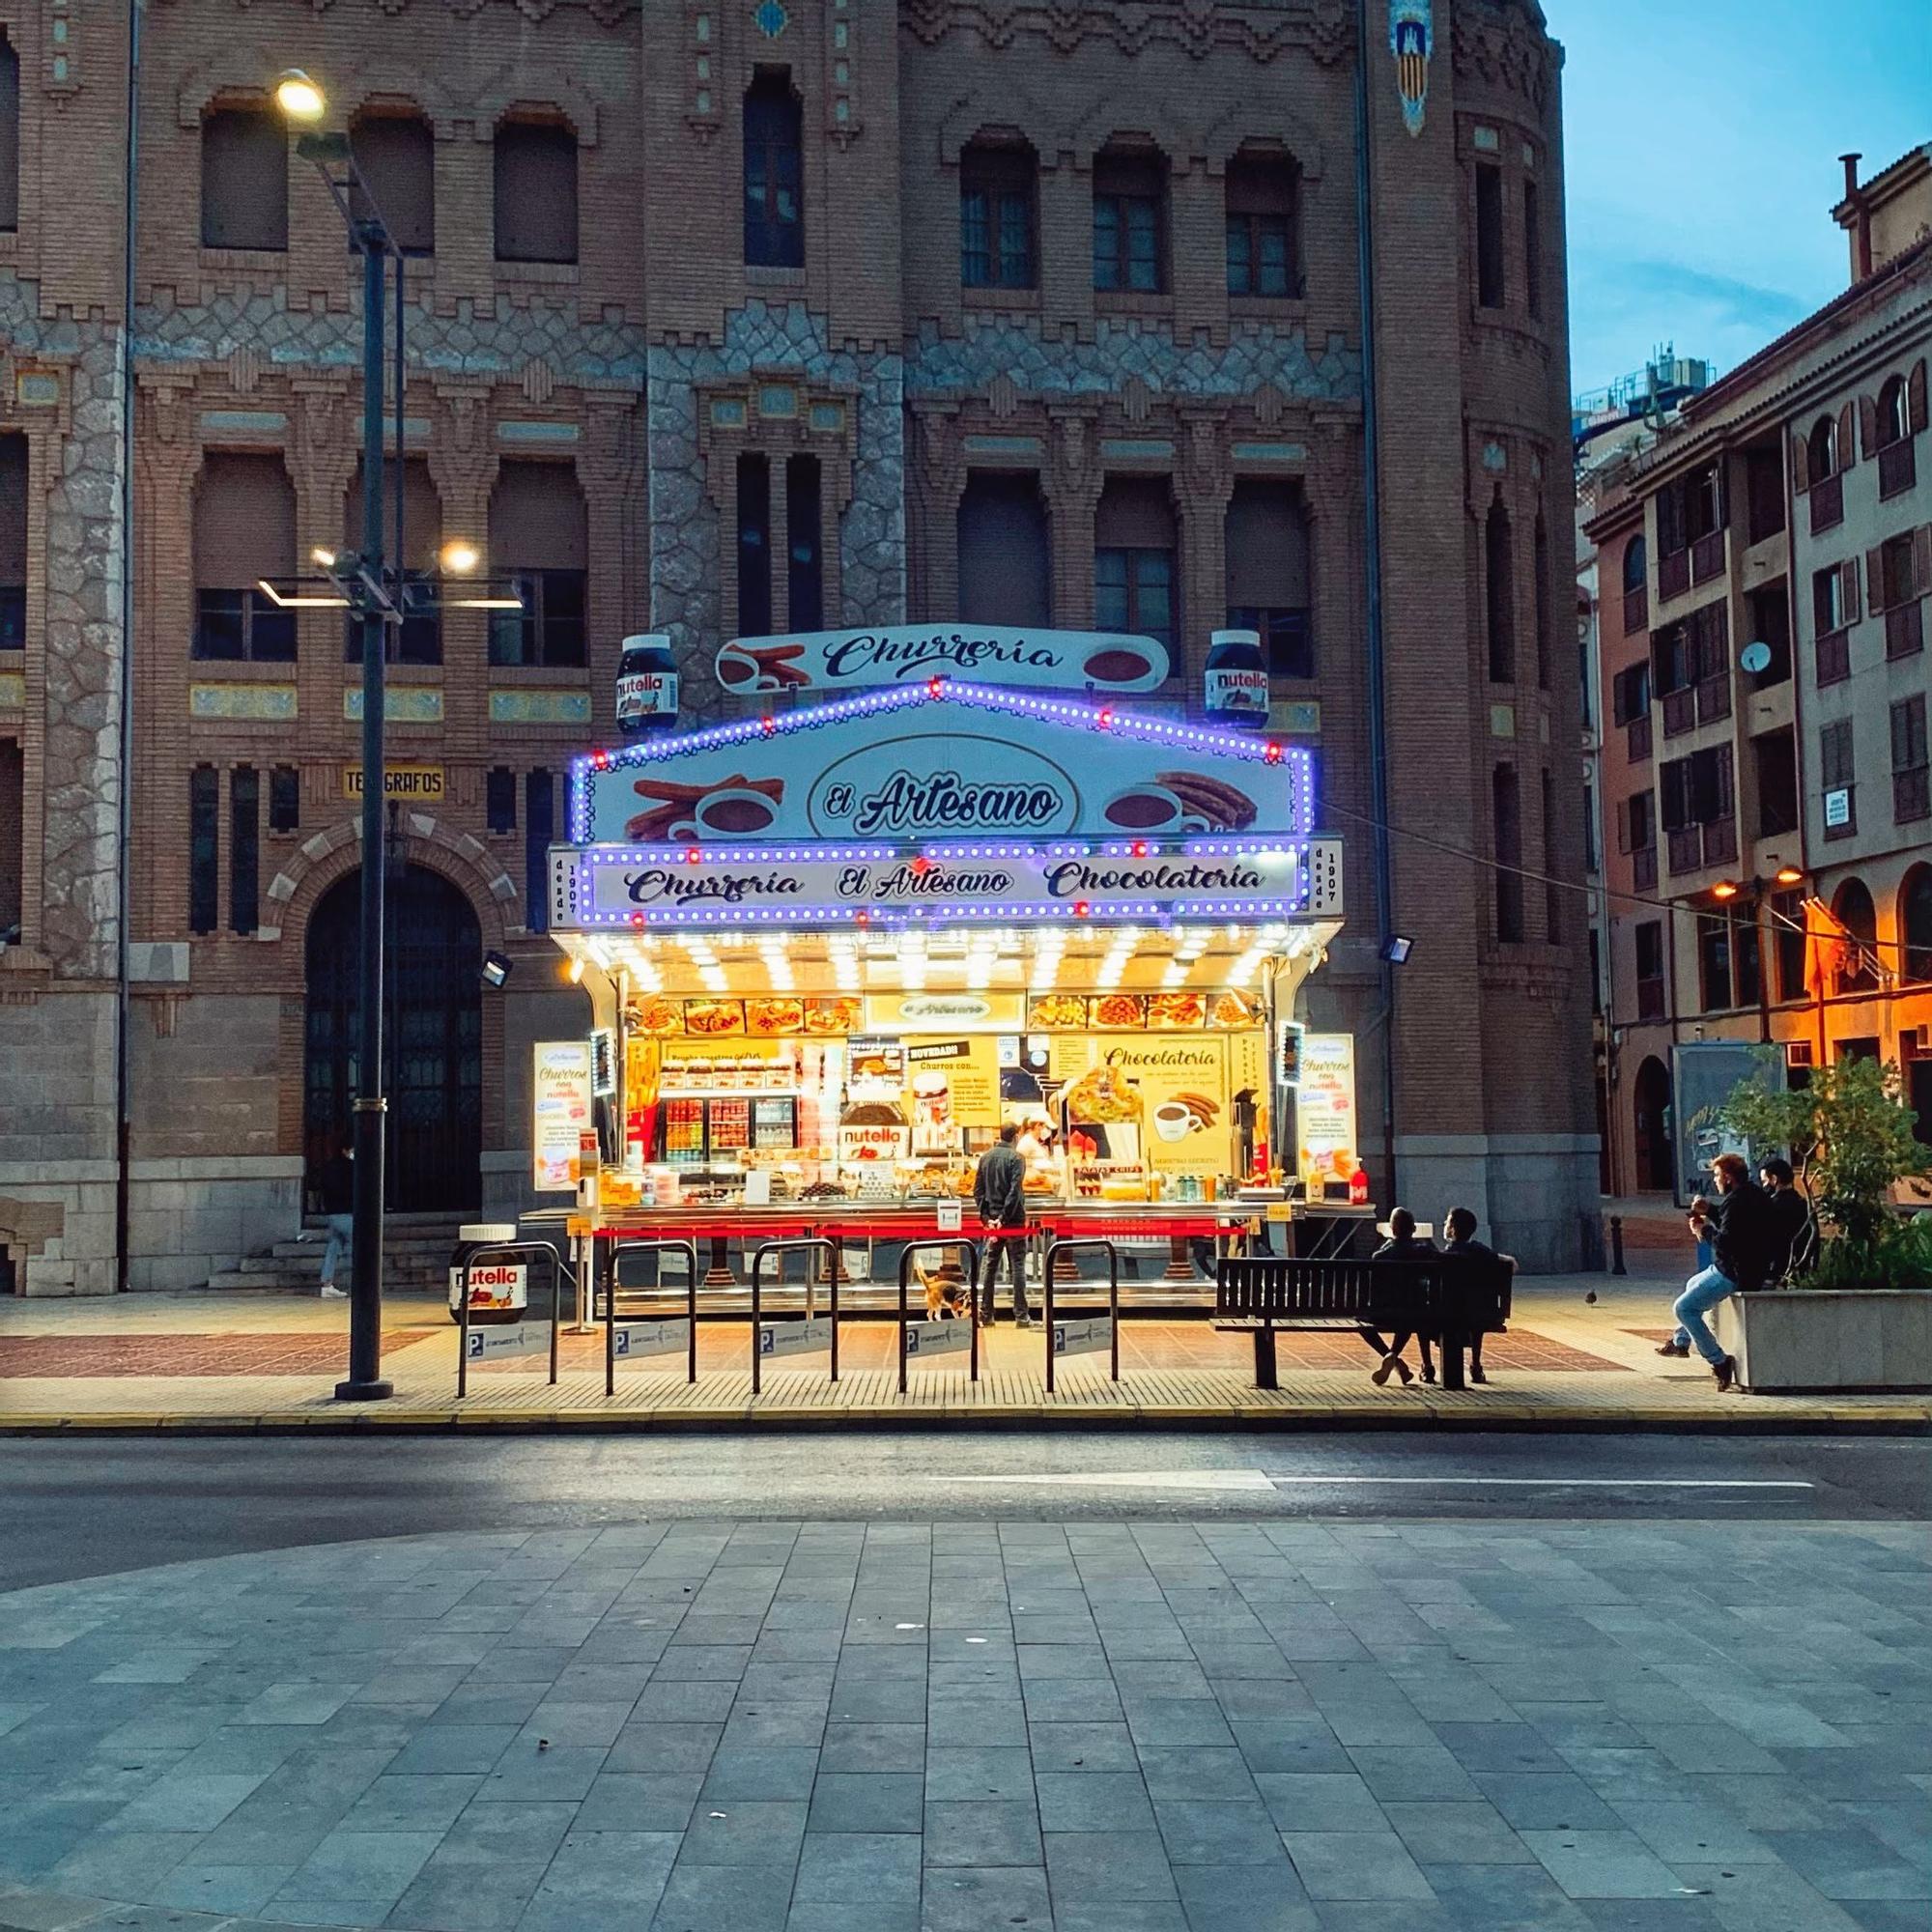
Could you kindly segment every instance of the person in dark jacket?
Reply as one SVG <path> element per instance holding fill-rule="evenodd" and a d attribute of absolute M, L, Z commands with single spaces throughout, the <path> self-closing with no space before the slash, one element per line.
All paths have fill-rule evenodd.
<path fill-rule="evenodd" d="M 338 1141 L 318 1174 L 319 1202 L 327 1234 L 320 1272 L 321 1293 L 325 1298 L 345 1298 L 345 1292 L 334 1286 L 337 1267 L 342 1255 L 350 1251 L 352 1241 L 355 1178 L 352 1153 L 346 1144 Z"/>
<path fill-rule="evenodd" d="M 1712 1369 L 1720 1392 L 1730 1390 L 1736 1378 L 1736 1362 L 1716 1340 L 1705 1318 L 1713 1308 L 1733 1293 L 1760 1289 L 1772 1264 L 1775 1236 L 1771 1200 L 1750 1180 L 1748 1165 L 1741 1155 L 1725 1152 L 1711 1164 L 1717 1199 L 1696 1198 L 1689 1226 L 1694 1236 L 1711 1244 L 1713 1263 L 1690 1278 L 1672 1308 L 1679 1327 L 1660 1352 L 1686 1356 L 1692 1345 Z"/>
<path fill-rule="evenodd" d="M 1771 1257 L 1765 1279 L 1773 1284 L 1784 1278 L 1804 1256 L 1804 1239 L 1810 1217 L 1806 1197 L 1797 1189 L 1791 1164 L 1779 1156 L 1762 1160 L 1758 1169 L 1771 1209 Z"/>
<path fill-rule="evenodd" d="M 1445 1255 L 1461 1257 L 1485 1269 L 1500 1269 L 1501 1259 L 1492 1248 L 1475 1238 L 1477 1216 L 1465 1207 L 1450 1208 L 1444 1218 Z M 1468 1336 L 1468 1379 L 1476 1383 L 1485 1383 L 1487 1379 L 1482 1361 L 1483 1335 L 1479 1329 Z"/>
<path fill-rule="evenodd" d="M 1015 1145 L 1020 1129 L 1009 1122 L 1001 1128 L 998 1142 L 980 1158 L 975 1177 L 975 1203 L 985 1232 L 985 1252 L 980 1289 L 980 1321 L 987 1327 L 995 1322 L 995 1285 L 1002 1250 L 1009 1257 L 1015 1324 L 1022 1329 L 1033 1326 L 1026 1295 L 1024 1239 L 1003 1231 L 1024 1230 L 1027 1224 L 1024 1189 L 1026 1163 Z"/>
<path fill-rule="evenodd" d="M 1415 1218 L 1410 1210 L 1398 1207 L 1390 1212 L 1389 1236 L 1373 1254 L 1372 1260 L 1434 1258 L 1438 1252 L 1431 1241 L 1417 1237 Z M 1403 1355 L 1413 1331 L 1397 1333 L 1391 1343 L 1383 1344 L 1378 1334 L 1374 1339 L 1383 1351 L 1381 1360 L 1372 1373 L 1372 1380 L 1378 1385 L 1385 1384 L 1391 1373 L 1398 1373 L 1405 1387 L 1413 1377 Z M 1421 1373 L 1424 1383 L 1433 1383 L 1436 1378 L 1427 1336 L 1420 1338 Z"/>

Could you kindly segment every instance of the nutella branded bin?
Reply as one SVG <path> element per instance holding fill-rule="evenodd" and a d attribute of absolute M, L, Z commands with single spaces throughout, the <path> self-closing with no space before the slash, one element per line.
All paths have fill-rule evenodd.
<path fill-rule="evenodd" d="M 522 1320 L 527 1305 L 527 1264 L 521 1258 L 499 1257 L 471 1269 L 469 1321 L 473 1323 L 510 1323 Z M 514 1223 L 493 1224 L 462 1224 L 450 1261 L 447 1302 L 452 1321 L 459 1321 L 464 1264 L 475 1251 L 516 1241 L 518 1231 Z"/>

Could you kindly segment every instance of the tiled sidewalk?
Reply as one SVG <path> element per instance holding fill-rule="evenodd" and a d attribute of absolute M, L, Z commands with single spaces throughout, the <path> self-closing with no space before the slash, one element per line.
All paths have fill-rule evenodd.
<path fill-rule="evenodd" d="M 1932 1898 L 1932 1577 L 1923 1531 L 1898 1526 L 693 1523 L 384 1542 L 218 1560 L 0 1597 L 0 1926 L 383 1925 L 433 1932 L 1917 1932 Z"/>

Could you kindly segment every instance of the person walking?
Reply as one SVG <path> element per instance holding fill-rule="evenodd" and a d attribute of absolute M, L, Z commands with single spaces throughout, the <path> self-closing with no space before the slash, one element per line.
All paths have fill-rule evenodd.
<path fill-rule="evenodd" d="M 336 1269 L 342 1256 L 351 1251 L 353 1235 L 354 1179 L 353 1153 L 345 1142 L 337 1142 L 318 1175 L 318 1193 L 327 1234 L 320 1272 L 321 1294 L 326 1298 L 347 1298 L 346 1291 L 335 1286 Z"/>
<path fill-rule="evenodd" d="M 1026 1295 L 1024 1240 L 1008 1231 L 1024 1230 L 1027 1224 L 1024 1189 L 1026 1162 L 1016 1146 L 1019 1127 L 1010 1122 L 1001 1127 L 998 1142 L 980 1158 L 975 1176 L 974 1198 L 985 1234 L 986 1250 L 980 1287 L 980 1321 L 989 1328 L 996 1321 L 995 1286 L 1002 1249 L 1009 1262 L 1015 1326 L 1025 1329 L 1033 1326 Z"/>
<path fill-rule="evenodd" d="M 1705 1317 L 1729 1294 L 1760 1289 L 1773 1255 L 1772 1203 L 1750 1179 L 1748 1165 L 1739 1153 L 1723 1153 L 1711 1164 L 1717 1199 L 1695 1198 L 1689 1226 L 1696 1239 L 1710 1242 L 1713 1262 L 1691 1277 L 1672 1307 L 1679 1326 L 1669 1340 L 1659 1348 L 1660 1355 L 1687 1357 L 1692 1346 L 1711 1367 L 1719 1391 L 1728 1391 L 1736 1380 L 1736 1362 L 1716 1340 Z"/>
<path fill-rule="evenodd" d="M 1409 1209 L 1400 1207 L 1391 1211 L 1388 1225 L 1389 1236 L 1372 1255 L 1371 1260 L 1411 1260 L 1435 1257 L 1438 1253 L 1431 1241 L 1417 1237 L 1415 1217 Z M 1385 1384 L 1391 1373 L 1398 1373 L 1405 1387 L 1413 1377 L 1403 1355 L 1413 1331 L 1404 1331 L 1395 1335 L 1392 1343 L 1383 1344 L 1378 1334 L 1374 1339 L 1383 1350 L 1382 1358 L 1370 1377 L 1378 1386 Z M 1427 1336 L 1420 1337 L 1421 1374 L 1424 1383 L 1434 1383 L 1436 1378 Z"/>
<path fill-rule="evenodd" d="M 1796 1186 L 1793 1170 L 1788 1160 L 1774 1156 L 1759 1163 L 1760 1179 L 1770 1204 L 1770 1259 L 1765 1279 L 1773 1284 L 1785 1278 L 1804 1257 L 1810 1214 L 1807 1199 Z"/>
<path fill-rule="evenodd" d="M 1500 1258 L 1493 1249 L 1474 1238 L 1478 1220 L 1473 1211 L 1458 1205 L 1449 1208 L 1444 1218 L 1445 1255 L 1462 1257 L 1484 1268 L 1500 1268 Z M 1467 1336 L 1468 1380 L 1480 1384 L 1487 1382 L 1482 1358 L 1483 1333 L 1478 1329 Z"/>

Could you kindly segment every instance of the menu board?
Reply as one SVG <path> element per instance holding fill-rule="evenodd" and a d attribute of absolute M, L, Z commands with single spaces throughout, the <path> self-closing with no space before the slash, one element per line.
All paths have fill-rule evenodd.
<path fill-rule="evenodd" d="M 1052 1045 L 1053 1072 L 1068 1083 L 1062 1093 L 1073 1114 L 1099 1112 L 1138 1126 L 1141 1152 L 1148 1165 L 1166 1174 L 1204 1177 L 1227 1172 L 1232 1159 L 1228 1074 L 1228 1040 L 1210 1036 L 1158 1039 L 1143 1034 L 1092 1034 L 1080 1038 L 1056 1038 Z M 1100 1097 L 1098 1108 L 1082 1098 L 1090 1093 Z"/>
<path fill-rule="evenodd" d="M 533 1188 L 538 1191 L 567 1191 L 575 1186 L 582 1133 L 592 1126 L 591 1056 L 588 1041 L 535 1042 L 533 1051 L 532 1118 Z"/>
<path fill-rule="evenodd" d="M 1354 1172 L 1357 1164 L 1353 1036 L 1344 1034 L 1309 1034 L 1302 1037 L 1300 1082 L 1296 1094 L 1296 1126 L 1301 1175 L 1312 1185 L 1331 1180 L 1347 1181 Z"/>
<path fill-rule="evenodd" d="M 915 1121 L 953 1127 L 996 1127 L 1002 1122 L 997 1037 L 986 1035 L 961 1035 L 950 1037 L 913 1037 L 904 1041 L 907 1087 Z"/>
<path fill-rule="evenodd" d="M 1147 994 L 1120 992 L 1088 995 L 1056 992 L 1034 995 L 1028 1005 L 1027 1026 L 1030 1031 L 1063 1032 L 1094 1030 L 1114 1032 L 1144 1028 L 1151 1031 L 1230 1031 L 1259 1027 L 1263 1020 L 1263 1005 L 1255 995 L 1238 989 L 1180 988 Z"/>

